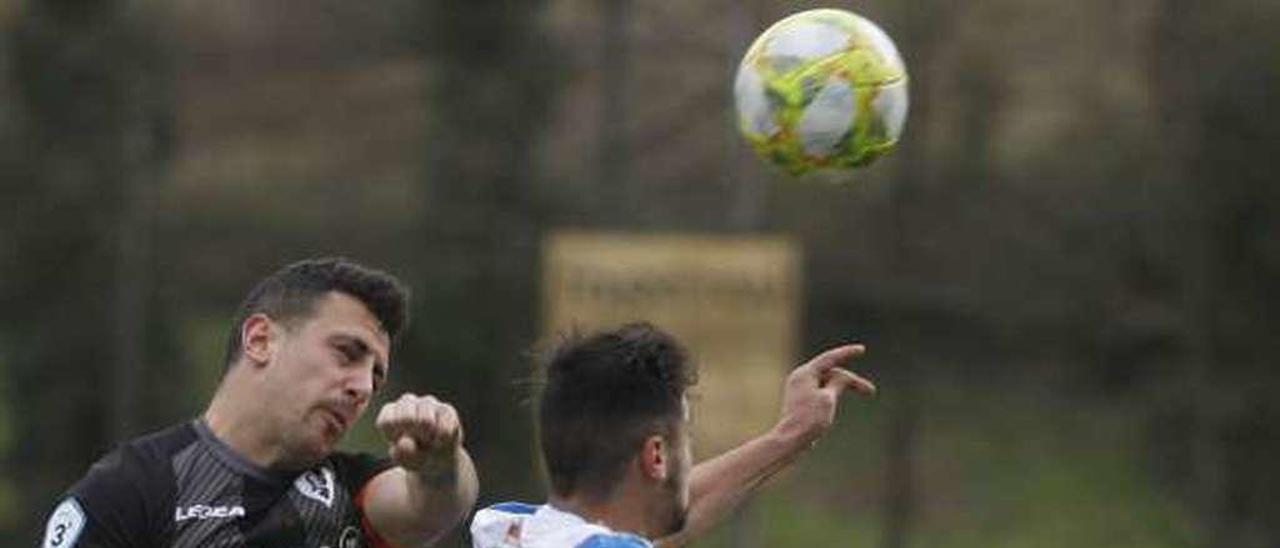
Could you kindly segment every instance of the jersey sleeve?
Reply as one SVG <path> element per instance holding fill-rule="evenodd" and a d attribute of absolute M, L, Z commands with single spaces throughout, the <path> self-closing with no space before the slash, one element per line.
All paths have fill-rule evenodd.
<path fill-rule="evenodd" d="M 168 494 L 162 486 L 157 486 L 145 469 L 145 462 L 122 448 L 107 456 L 92 467 L 85 477 L 72 487 L 51 513 L 46 523 L 42 544 L 43 548 L 139 548 L 152 545 L 166 524 L 157 519 L 157 514 Z"/>
<path fill-rule="evenodd" d="M 389 458 L 381 458 L 363 453 L 348 453 L 340 452 L 332 455 L 331 460 L 340 484 L 353 496 L 359 517 L 360 525 L 366 536 L 367 545 L 373 548 L 395 548 L 390 542 L 379 534 L 370 521 L 364 511 L 365 486 L 369 481 L 382 472 L 392 467 L 392 463 Z"/>
<path fill-rule="evenodd" d="M 332 461 L 338 480 L 347 491 L 354 494 L 358 493 L 370 479 L 393 466 L 389 458 L 375 456 L 363 453 L 350 453 L 341 452 L 332 454 Z"/>

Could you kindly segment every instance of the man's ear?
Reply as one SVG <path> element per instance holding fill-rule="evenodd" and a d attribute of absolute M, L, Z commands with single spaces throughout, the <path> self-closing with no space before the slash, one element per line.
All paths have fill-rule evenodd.
<path fill-rule="evenodd" d="M 275 353 L 277 337 L 276 336 L 277 326 L 269 317 L 261 313 L 257 313 L 246 318 L 241 327 L 241 342 L 243 358 L 251 365 L 261 367 L 270 362 Z"/>
<path fill-rule="evenodd" d="M 643 474 L 648 478 L 660 481 L 666 480 L 670 472 L 671 461 L 668 454 L 669 444 L 663 436 L 657 435 L 651 435 L 644 440 L 640 453 L 640 467 Z"/>

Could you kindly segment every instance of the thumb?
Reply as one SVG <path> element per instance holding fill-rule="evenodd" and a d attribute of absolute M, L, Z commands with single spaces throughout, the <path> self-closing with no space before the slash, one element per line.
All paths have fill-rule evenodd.
<path fill-rule="evenodd" d="M 414 439 L 406 434 L 400 436 L 393 444 L 391 448 L 391 457 L 395 460 L 399 461 L 405 458 L 413 456 L 418 450 L 418 445 Z"/>
<path fill-rule="evenodd" d="M 877 390 L 876 386 L 871 381 L 848 370 L 840 367 L 836 367 L 827 371 L 822 389 L 834 391 L 834 395 L 838 395 L 846 389 L 851 389 L 865 396 L 874 396 Z"/>

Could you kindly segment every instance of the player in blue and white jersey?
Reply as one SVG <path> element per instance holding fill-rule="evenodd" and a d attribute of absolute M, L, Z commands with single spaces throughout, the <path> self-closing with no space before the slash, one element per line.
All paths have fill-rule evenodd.
<path fill-rule="evenodd" d="M 870 396 L 876 390 L 870 382 L 843 367 L 865 351 L 861 345 L 845 345 L 825 351 L 792 371 L 785 382 L 782 414 L 772 429 L 728 452 L 693 467 L 691 455 L 687 390 L 695 382 L 696 372 L 676 339 L 649 324 L 633 324 L 585 337 L 571 337 L 551 353 L 545 364 L 545 383 L 539 397 L 538 434 L 552 493 L 545 504 L 502 503 L 480 510 L 470 524 L 474 548 L 639 548 L 681 545 L 706 533 L 767 478 L 792 463 L 832 426 L 840 395 L 848 388 Z"/>

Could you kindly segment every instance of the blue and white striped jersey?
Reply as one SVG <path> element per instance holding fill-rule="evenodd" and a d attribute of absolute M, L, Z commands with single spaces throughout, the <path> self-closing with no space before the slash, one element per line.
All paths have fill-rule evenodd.
<path fill-rule="evenodd" d="M 560 510 L 548 504 L 540 505 L 509 502 L 491 506 L 478 511 L 471 524 L 471 533 L 474 548 L 652 548 L 653 544 L 644 538 L 631 534 L 616 532 L 602 525 L 588 522 L 578 515 Z"/>

